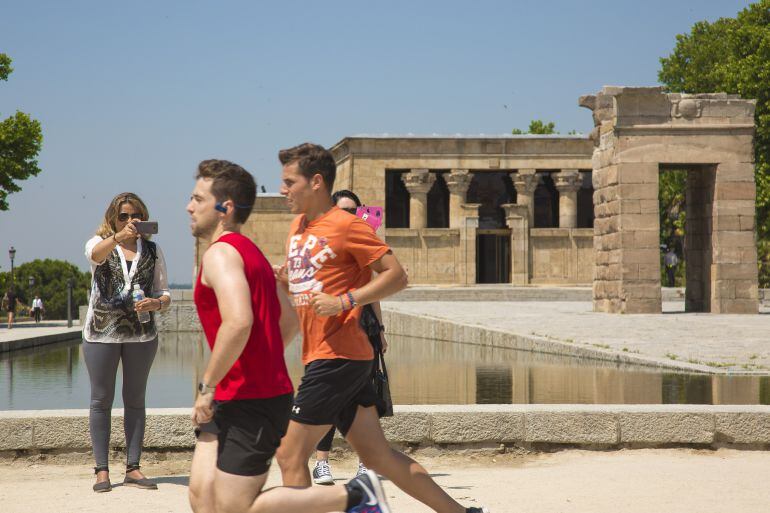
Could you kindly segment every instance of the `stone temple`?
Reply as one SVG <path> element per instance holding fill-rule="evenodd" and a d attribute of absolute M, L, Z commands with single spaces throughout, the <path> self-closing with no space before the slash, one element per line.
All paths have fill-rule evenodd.
<path fill-rule="evenodd" d="M 598 94 L 581 97 L 578 105 L 592 110 L 595 127 L 589 136 L 536 135 L 480 136 L 347 136 L 331 148 L 338 165 L 335 189 L 351 189 L 368 205 L 384 206 L 385 220 L 379 232 L 408 270 L 411 284 L 462 285 L 508 283 L 514 286 L 539 285 L 592 285 L 594 310 L 611 313 L 661 313 L 658 181 L 660 174 L 672 169 L 686 169 L 686 310 L 719 313 L 758 313 L 758 294 L 753 147 L 755 101 L 723 93 L 690 95 L 666 93 L 659 87 L 605 87 Z M 245 230 L 273 263 L 281 262 L 291 216 L 281 196 L 260 194 Z M 196 261 L 204 248 L 196 246 Z"/>

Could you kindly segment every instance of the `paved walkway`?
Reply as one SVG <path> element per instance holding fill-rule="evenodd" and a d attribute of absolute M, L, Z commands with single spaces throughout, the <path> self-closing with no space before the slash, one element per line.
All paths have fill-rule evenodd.
<path fill-rule="evenodd" d="M 433 301 L 427 302 L 395 301 L 382 304 L 388 310 L 501 331 L 523 336 L 535 336 L 625 354 L 632 353 L 653 358 L 701 364 L 721 370 L 770 372 L 770 307 L 762 306 L 760 315 L 720 315 L 704 313 L 684 313 L 684 302 L 665 302 L 663 314 L 616 315 L 593 312 L 591 303 L 578 301 L 560 302 L 499 302 Z"/>
<path fill-rule="evenodd" d="M 524 455 L 433 455 L 420 451 L 415 456 L 449 494 L 464 505 L 486 504 L 493 513 L 589 513 L 645 513 L 663 511 L 672 513 L 717 512 L 765 513 L 770 506 L 770 490 L 766 482 L 770 453 L 758 451 L 664 449 L 599 452 L 571 450 L 548 454 Z M 91 490 L 93 476 L 86 461 L 55 464 L 48 462 L 0 462 L 0 509 L 5 513 L 46 513 L 50 512 L 115 513 L 157 513 L 190 511 L 187 499 L 189 454 L 168 455 L 177 461 L 144 462 L 143 470 L 159 482 L 159 491 L 149 491 L 119 486 L 109 493 L 95 494 Z M 392 513 L 430 513 L 429 509 L 386 482 L 385 486 Z M 349 454 L 341 460 L 331 459 L 338 487 L 354 474 L 356 462 Z M 122 481 L 121 462 L 113 461 L 114 481 Z M 274 467 L 267 486 L 281 483 Z"/>
<path fill-rule="evenodd" d="M 8 329 L 6 322 L 0 323 L 0 352 L 51 343 L 76 338 L 81 331 L 78 321 L 74 321 L 73 327 L 67 329 L 67 321 L 55 320 L 49 320 L 36 324 L 32 321 L 28 321 L 14 324 L 12 329 Z"/>

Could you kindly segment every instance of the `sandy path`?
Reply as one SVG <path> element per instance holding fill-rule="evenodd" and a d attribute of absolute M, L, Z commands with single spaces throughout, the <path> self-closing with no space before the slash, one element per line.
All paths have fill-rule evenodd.
<path fill-rule="evenodd" d="M 496 513 L 523 512 L 608 512 L 770 512 L 770 488 L 766 485 L 770 472 L 770 452 L 723 450 L 654 449 L 602 452 L 572 450 L 555 453 L 525 456 L 445 456 L 422 453 L 418 457 L 450 494 L 466 505 L 485 503 Z M 90 512 L 136 512 L 149 513 L 189 511 L 186 494 L 188 460 L 183 454 L 172 461 L 150 463 L 145 468 L 149 476 L 159 476 L 159 491 L 146 491 L 117 486 L 110 494 L 95 494 L 90 491 L 92 478 L 82 460 L 69 466 L 58 463 L 0 462 L 0 509 L 3 513 Z M 386 482 L 393 513 L 421 513 L 430 511 Z M 331 462 L 339 483 L 353 474 L 356 460 L 347 457 Z M 273 473 L 269 483 L 277 484 L 277 473 Z"/>

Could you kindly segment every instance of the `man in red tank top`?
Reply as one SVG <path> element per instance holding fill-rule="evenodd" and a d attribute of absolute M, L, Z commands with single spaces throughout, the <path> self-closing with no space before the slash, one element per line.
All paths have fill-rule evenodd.
<path fill-rule="evenodd" d="M 272 459 L 287 428 L 294 392 L 283 357 L 284 342 L 289 343 L 298 332 L 297 316 L 285 293 L 277 288 L 272 268 L 256 245 L 239 231 L 251 212 L 256 194 L 256 185 L 251 175 L 240 166 L 224 160 L 208 160 L 200 163 L 192 196 L 187 207 L 193 235 L 210 244 L 201 261 L 194 297 L 202 327 L 211 349 L 211 356 L 202 377 L 192 415 L 197 437 L 191 471 L 189 491 L 192 509 L 197 513 L 260 511 L 271 512 L 301 511 L 305 513 L 350 512 L 389 513 L 381 485 L 374 474 L 355 478 L 343 487 L 294 489 L 276 488 L 262 493 Z"/>

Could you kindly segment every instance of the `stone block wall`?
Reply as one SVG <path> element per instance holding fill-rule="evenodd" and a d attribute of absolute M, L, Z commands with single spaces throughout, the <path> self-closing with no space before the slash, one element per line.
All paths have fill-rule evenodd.
<path fill-rule="evenodd" d="M 658 186 L 659 173 L 666 168 L 687 169 L 687 309 L 718 313 L 756 313 L 758 309 L 756 246 L 754 227 L 755 192 L 753 166 L 754 101 L 722 93 L 690 95 L 668 94 L 657 88 L 607 87 L 597 94 L 580 98 L 580 105 L 592 109 L 596 127 L 591 135 L 595 145 L 593 160 L 595 259 L 593 293 L 595 311 L 619 313 L 656 313 L 661 312 Z"/>
<path fill-rule="evenodd" d="M 593 229 L 545 228 L 531 229 L 529 237 L 532 265 L 532 271 L 531 284 L 590 284 L 593 276 Z"/>

